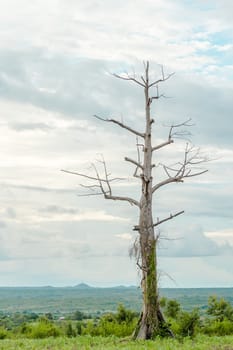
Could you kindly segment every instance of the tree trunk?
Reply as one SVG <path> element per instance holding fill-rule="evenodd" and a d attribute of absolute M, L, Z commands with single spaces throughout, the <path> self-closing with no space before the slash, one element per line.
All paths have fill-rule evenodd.
<path fill-rule="evenodd" d="M 140 244 L 141 264 L 142 278 L 141 285 L 143 296 L 143 307 L 140 319 L 134 334 L 135 339 L 152 339 L 156 334 L 160 334 L 161 329 L 164 329 L 165 321 L 162 313 L 160 309 L 158 292 L 157 269 L 157 261 L 156 257 L 157 249 L 157 239 L 155 238 L 152 213 L 153 178 L 152 175 L 152 153 L 151 132 L 153 120 L 151 119 L 150 112 L 151 99 L 149 96 L 149 77 L 148 72 L 149 66 L 147 63 L 146 71 L 145 90 L 144 88 L 145 100 L 146 128 L 145 133 L 143 171 L 141 175 L 142 183 L 142 191 L 140 203 L 140 213 L 139 226 Z"/>
<path fill-rule="evenodd" d="M 143 306 L 141 316 L 134 334 L 134 339 L 150 339 L 159 334 L 161 334 L 161 329 L 164 329 L 165 321 L 160 308 L 159 302 L 157 274 L 157 270 L 156 249 L 157 241 L 154 234 L 150 202 L 143 195 L 144 208 L 141 208 L 140 222 L 139 226 L 141 259 L 142 278 L 141 285 L 143 296 Z"/>

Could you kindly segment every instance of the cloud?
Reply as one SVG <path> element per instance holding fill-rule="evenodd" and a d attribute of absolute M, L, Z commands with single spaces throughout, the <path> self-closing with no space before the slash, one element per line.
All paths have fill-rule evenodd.
<path fill-rule="evenodd" d="M 6 223 L 4 221 L 0 221 L 0 229 L 2 229 L 6 227 Z"/>
<path fill-rule="evenodd" d="M 122 233 L 120 234 L 116 234 L 116 238 L 117 237 L 124 240 L 132 241 L 133 236 L 131 235 L 133 234 L 126 233 Z"/>
<path fill-rule="evenodd" d="M 211 235 L 205 235 L 201 229 L 197 227 L 190 228 L 190 227 L 185 230 L 184 229 L 176 235 L 168 236 L 168 240 L 163 241 L 161 238 L 161 241 L 159 255 L 162 257 L 199 257 L 218 256 L 233 255 L 233 246 L 226 242 L 224 245 L 219 245 L 213 240 Z"/>
<path fill-rule="evenodd" d="M 44 208 L 41 208 L 39 211 L 42 213 L 50 213 L 54 214 L 52 213 L 59 214 L 75 214 L 77 213 L 77 209 L 71 208 L 66 208 L 54 205 L 50 205 Z"/>
<path fill-rule="evenodd" d="M 13 219 L 16 218 L 17 215 L 15 209 L 13 208 L 7 208 L 6 213 L 8 217 Z"/>
<path fill-rule="evenodd" d="M 27 123 L 19 122 L 15 122 L 10 124 L 9 123 L 9 127 L 14 130 L 17 131 L 32 131 L 37 130 L 46 131 L 44 132 L 51 130 L 52 128 L 52 127 L 44 123 Z"/>

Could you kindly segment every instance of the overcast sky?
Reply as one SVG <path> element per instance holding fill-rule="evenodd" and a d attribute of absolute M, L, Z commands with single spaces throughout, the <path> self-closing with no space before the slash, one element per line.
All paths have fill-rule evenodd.
<path fill-rule="evenodd" d="M 112 116 L 143 131 L 143 91 L 139 86 L 114 78 L 111 73 L 125 74 L 125 72 L 143 74 L 143 60 L 150 60 L 152 78 L 159 77 L 162 63 L 166 74 L 176 72 L 159 90 L 170 98 L 161 99 L 153 105 L 155 143 L 165 140 L 169 125 L 193 118 L 192 142 L 214 161 L 206 164 L 209 173 L 197 178 L 192 178 L 179 185 L 172 184 L 156 193 L 154 204 L 154 215 L 161 218 L 184 209 L 185 214 L 161 226 L 161 237 L 173 239 L 161 240 L 159 253 L 160 283 L 161 287 L 233 287 L 233 122 L 233 26 L 232 22 L 233 2 L 229 0 L 214 1 L 170 0 L 85 0 L 7 0 L 0 0 L 0 126 L 1 130 L 0 145 L 1 158 L 0 185 L 0 286 L 37 285 L 73 285 L 83 282 L 96 286 L 139 285 L 140 280 L 134 260 L 130 260 L 128 252 L 136 237 L 136 232 L 131 230 L 138 220 L 138 210 L 125 203 L 106 201 L 100 197 L 80 197 L 84 190 L 79 186 L 83 179 L 61 172 L 60 168 L 90 174 L 90 165 L 103 155 L 113 176 L 124 177 L 124 181 L 115 184 L 114 193 L 129 195 L 138 199 L 140 186 L 132 177 L 134 168 L 123 161 L 125 156 L 136 157 L 135 138 L 116 126 L 107 124 L 93 118 L 94 113 L 104 117 Z M 171 145 L 156 154 L 155 163 L 165 160 L 169 165 L 182 156 L 183 142 L 178 140 L 177 145 Z"/>

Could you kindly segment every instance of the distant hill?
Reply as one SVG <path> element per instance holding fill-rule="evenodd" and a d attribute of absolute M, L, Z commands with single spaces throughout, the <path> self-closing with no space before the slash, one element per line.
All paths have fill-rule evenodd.
<path fill-rule="evenodd" d="M 80 284 L 74 286 L 74 288 L 83 290 L 84 289 L 91 289 L 92 287 L 84 283 L 80 283 Z"/>

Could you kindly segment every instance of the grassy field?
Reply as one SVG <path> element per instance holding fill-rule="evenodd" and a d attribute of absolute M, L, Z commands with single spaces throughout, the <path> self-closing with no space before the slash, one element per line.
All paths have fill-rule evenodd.
<path fill-rule="evenodd" d="M 15 340 L 0 340 L 0 350 L 15 350 L 19 349 L 32 350 L 78 350 L 95 349 L 102 350 L 125 349 L 129 350 L 133 349 L 138 350 L 150 349 L 157 350 L 233 350 L 233 336 L 217 337 L 213 337 L 199 336 L 193 340 L 189 339 L 185 339 L 182 343 L 177 340 L 169 339 L 159 339 L 155 341 L 130 341 L 125 339 L 121 339 L 113 337 L 105 338 L 99 337 L 80 336 L 80 337 L 71 339 L 67 338 L 48 339 L 38 340 L 21 339 Z"/>

